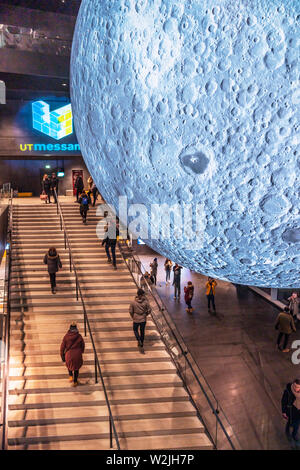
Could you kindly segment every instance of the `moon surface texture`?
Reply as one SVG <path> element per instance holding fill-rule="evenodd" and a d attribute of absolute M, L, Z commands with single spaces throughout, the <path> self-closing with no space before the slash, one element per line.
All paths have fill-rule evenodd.
<path fill-rule="evenodd" d="M 192 270 L 235 283 L 273 287 L 299 287 L 300 257 L 299 177 L 300 173 L 299 143 L 300 139 L 299 116 L 300 89 L 299 85 L 300 15 L 300 0 L 82 0 L 73 41 L 71 61 L 71 95 L 76 131 L 87 166 L 106 201 L 118 208 L 118 196 L 127 196 L 129 204 L 144 204 L 149 214 L 141 217 L 141 228 L 149 226 L 149 237 L 144 241 L 156 251 Z M 178 224 L 171 218 L 171 238 L 153 238 L 150 229 L 151 204 L 160 204 L 199 207 L 193 213 L 194 227 L 198 213 L 198 226 L 191 235 L 180 236 Z"/>

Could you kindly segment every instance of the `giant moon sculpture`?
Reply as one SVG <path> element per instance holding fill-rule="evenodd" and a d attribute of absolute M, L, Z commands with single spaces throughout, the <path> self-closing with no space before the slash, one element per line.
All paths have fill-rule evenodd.
<path fill-rule="evenodd" d="M 118 196 L 127 196 L 129 204 L 145 204 L 149 216 L 142 216 L 140 225 L 145 228 L 150 221 L 151 205 L 160 204 L 198 207 L 192 218 L 196 224 L 196 213 L 201 223 L 191 236 L 180 236 L 174 219 L 170 237 L 151 238 L 150 228 L 147 243 L 158 252 L 195 271 L 237 283 L 274 287 L 299 287 L 300 256 L 299 177 L 300 173 L 299 138 L 299 90 L 300 0 L 83 0 L 78 16 L 72 49 L 71 66 L 71 95 L 76 131 L 87 166 L 107 202 L 118 208 Z"/>

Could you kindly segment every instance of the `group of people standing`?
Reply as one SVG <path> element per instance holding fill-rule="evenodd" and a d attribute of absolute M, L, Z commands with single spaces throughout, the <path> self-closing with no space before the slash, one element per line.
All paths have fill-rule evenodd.
<path fill-rule="evenodd" d="M 42 182 L 42 195 L 47 196 L 46 198 L 45 196 L 45 203 L 51 203 L 51 195 L 52 195 L 54 199 L 54 203 L 57 203 L 57 199 L 56 195 L 58 194 L 58 183 L 59 181 L 55 172 L 53 172 L 51 176 L 51 178 L 50 179 L 46 173 L 44 176 Z"/>
<path fill-rule="evenodd" d="M 174 300 L 180 300 L 181 292 L 181 272 L 183 268 L 177 262 L 173 267 L 173 262 L 169 259 L 167 257 L 164 263 L 164 267 L 166 274 L 166 286 L 171 285 L 171 272 L 173 272 L 173 279 L 172 284 L 174 287 Z M 157 285 L 157 280 L 158 262 L 156 257 L 150 264 L 150 273 L 146 270 L 140 282 L 141 288 L 145 290 L 147 289 L 147 284 Z M 205 285 L 208 304 L 208 310 L 210 313 L 210 305 L 212 305 L 213 311 L 216 312 L 215 301 L 215 290 L 217 283 L 215 279 L 209 277 Z M 184 286 L 184 298 L 187 306 L 186 311 L 190 314 L 194 310 L 191 303 L 194 295 L 194 286 L 192 281 L 188 281 L 186 286 Z"/>

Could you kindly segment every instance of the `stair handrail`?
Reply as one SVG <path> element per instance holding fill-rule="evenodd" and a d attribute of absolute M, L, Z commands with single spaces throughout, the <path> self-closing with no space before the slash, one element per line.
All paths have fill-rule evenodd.
<path fill-rule="evenodd" d="M 57 213 L 60 217 L 60 222 L 61 228 L 64 232 L 64 236 L 65 250 L 68 246 L 69 254 L 70 272 L 74 271 L 76 283 L 76 298 L 78 301 L 80 296 L 84 315 L 84 325 L 85 337 L 86 335 L 86 326 L 88 329 L 94 353 L 95 361 L 95 383 L 98 383 L 97 370 L 99 374 L 101 381 L 106 403 L 109 414 L 110 436 L 110 447 L 113 448 L 112 439 L 112 433 L 114 436 L 118 451 L 120 450 L 120 446 L 118 434 L 116 430 L 115 424 L 109 400 L 107 391 L 103 377 L 102 371 L 100 363 L 96 349 L 94 340 L 90 325 L 82 292 L 78 276 L 77 271 L 73 258 L 71 246 L 67 232 L 63 214 L 56 190 L 54 189 L 55 196 L 57 203 Z"/>
<path fill-rule="evenodd" d="M 156 304 L 171 332 L 180 350 L 191 370 L 193 375 L 205 397 L 212 411 L 216 418 L 217 423 L 219 424 L 228 442 L 233 450 L 237 450 L 225 428 L 223 423 L 219 416 L 220 408 L 218 400 L 215 396 L 208 382 L 189 349 L 188 349 L 182 336 L 175 325 L 171 326 L 169 321 L 166 317 L 165 312 L 169 312 L 156 290 L 156 293 L 160 300 L 162 307 L 159 303 L 153 293 L 151 285 L 149 283 L 147 278 L 145 278 L 140 266 L 142 265 L 141 261 L 137 260 L 132 250 L 130 252 L 130 256 L 133 260 L 137 268 L 139 274 L 146 284 L 148 288 L 148 291 Z M 199 369 L 203 379 L 209 388 L 217 404 L 217 410 L 213 405 L 211 401 L 203 387 L 195 370 L 188 357 L 188 353 Z M 119 240 L 118 243 L 119 250 L 137 287 L 140 287 L 135 278 L 132 270 L 123 251 L 124 244 L 123 247 Z M 181 373 L 180 375 L 184 383 L 185 381 Z M 185 384 L 188 392 L 191 398 L 187 385 Z M 218 443 L 214 442 L 216 449 Z M 185 349 L 182 347 L 181 341 L 184 345 Z M 213 439 L 210 432 L 209 434 L 213 441 Z M 180 342 L 177 335 L 181 338 Z M 224 416 L 226 417 L 225 413 L 223 412 Z M 191 400 L 195 403 L 193 399 Z"/>
<path fill-rule="evenodd" d="M 5 254 L 6 252 L 5 273 L 4 285 L 3 308 L 3 316 L 4 328 L 2 327 L 3 334 L 2 341 L 4 345 L 3 375 L 2 379 L 1 406 L 1 450 L 6 450 L 8 446 L 8 438 L 7 434 L 8 424 L 7 414 L 8 400 L 9 370 L 10 348 L 10 318 L 11 314 L 10 303 L 11 277 L 11 263 L 12 255 L 11 257 L 12 243 L 12 226 L 13 228 L 12 219 L 13 215 L 12 190 L 10 193 L 8 209 L 8 221 L 7 230 L 6 247 Z M 1 350 L 0 353 L 0 360 L 2 360 L 1 355 Z M 1 369 L 1 363 L 0 365 L 0 371 Z"/>

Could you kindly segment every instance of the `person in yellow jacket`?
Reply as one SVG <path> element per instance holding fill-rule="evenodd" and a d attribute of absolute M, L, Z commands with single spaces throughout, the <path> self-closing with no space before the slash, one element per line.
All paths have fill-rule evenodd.
<path fill-rule="evenodd" d="M 210 311 L 210 303 L 212 303 L 213 308 L 214 312 L 216 312 L 215 301 L 214 302 L 215 290 L 216 285 L 217 287 L 217 283 L 213 278 L 209 277 L 208 277 L 208 281 L 206 283 L 206 294 L 208 302 L 208 311 Z"/>

